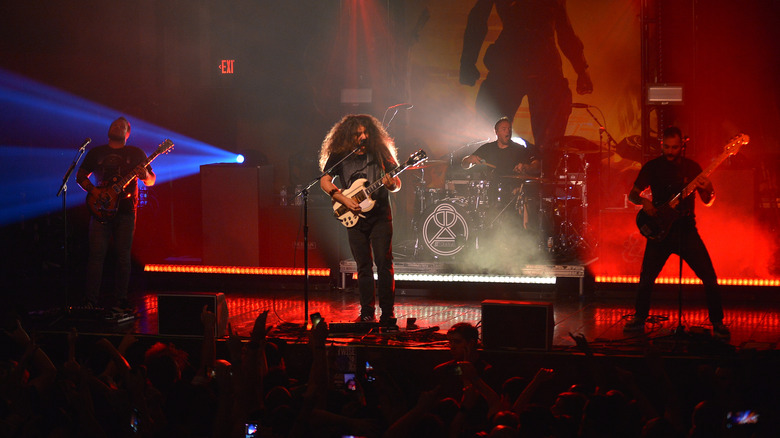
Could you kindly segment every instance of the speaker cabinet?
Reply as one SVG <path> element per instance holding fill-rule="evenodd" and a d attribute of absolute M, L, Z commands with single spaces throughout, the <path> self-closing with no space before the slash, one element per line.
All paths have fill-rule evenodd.
<path fill-rule="evenodd" d="M 261 234 L 267 231 L 259 209 L 272 205 L 273 166 L 247 166 L 221 163 L 200 166 L 202 201 L 202 210 L 203 264 L 208 265 L 249 266 L 259 266 Z"/>
<path fill-rule="evenodd" d="M 160 293 L 157 298 L 158 312 L 158 333 L 162 335 L 177 335 L 202 336 L 204 331 L 200 316 L 204 305 L 216 316 L 215 337 L 225 337 L 227 330 L 228 310 L 224 294 L 207 292 L 199 293 L 192 292 L 190 293 Z"/>
<path fill-rule="evenodd" d="M 551 303 L 493 300 L 485 300 L 481 302 L 482 314 L 482 338 L 483 346 L 487 349 L 504 349 L 549 351 L 552 346 L 552 342 L 554 326 L 553 307 Z"/>

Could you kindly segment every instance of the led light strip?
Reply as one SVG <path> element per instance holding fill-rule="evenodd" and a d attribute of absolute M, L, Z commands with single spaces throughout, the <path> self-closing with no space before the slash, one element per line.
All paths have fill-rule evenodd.
<path fill-rule="evenodd" d="M 396 273 L 394 276 L 395 280 L 400 281 L 440 282 L 481 283 L 501 283 L 524 284 L 556 284 L 556 277 L 533 277 L 521 276 L 499 275 L 465 274 L 437 274 L 405 273 Z M 353 273 L 352 279 L 357 279 L 357 274 Z M 379 277 L 374 272 L 374 279 Z"/>
<path fill-rule="evenodd" d="M 304 276 L 306 271 L 302 268 L 255 267 L 229 266 L 180 265 L 148 264 L 143 267 L 145 272 L 187 273 L 202 274 L 228 274 L 251 275 L 284 276 Z M 309 276 L 322 277 L 326 277 L 330 276 L 330 268 L 309 268 Z"/>
<path fill-rule="evenodd" d="M 735 278 L 721 278 L 717 280 L 720 285 L 731 286 L 754 286 L 765 287 L 780 286 L 780 279 Z M 598 283 L 619 283 L 634 284 L 639 282 L 639 276 L 596 276 L 594 280 Z M 658 277 L 655 282 L 657 284 L 677 284 L 679 279 L 676 277 Z M 682 284 L 686 285 L 697 284 L 702 284 L 701 280 L 697 278 L 685 277 L 682 280 Z"/>

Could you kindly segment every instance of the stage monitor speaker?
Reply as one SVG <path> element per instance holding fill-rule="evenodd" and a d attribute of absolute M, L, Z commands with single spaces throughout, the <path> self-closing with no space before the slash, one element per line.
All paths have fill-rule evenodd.
<path fill-rule="evenodd" d="M 157 295 L 158 315 L 158 333 L 162 335 L 177 335 L 202 336 L 204 331 L 201 321 L 201 313 L 204 306 L 216 316 L 215 337 L 225 337 L 228 319 L 228 310 L 224 294 L 211 292 L 189 292 L 187 293 L 161 293 Z"/>
<path fill-rule="evenodd" d="M 552 344 L 554 325 L 553 308 L 552 303 L 496 300 L 485 300 L 481 302 L 482 314 L 482 341 L 485 349 L 504 349 L 550 351 Z"/>

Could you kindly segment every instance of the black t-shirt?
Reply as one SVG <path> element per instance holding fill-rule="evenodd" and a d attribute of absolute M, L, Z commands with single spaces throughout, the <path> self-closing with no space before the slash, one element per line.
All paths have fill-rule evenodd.
<path fill-rule="evenodd" d="M 493 141 L 482 145 L 473 154 L 486 161 L 486 163 L 496 166 L 492 171 L 486 172 L 485 176 L 491 178 L 501 176 L 513 175 L 515 166 L 520 163 L 529 164 L 538 159 L 538 152 L 536 147 L 530 144 L 525 146 L 512 142 L 505 148 L 500 148 L 497 141 Z"/>
<path fill-rule="evenodd" d="M 384 174 L 397 167 L 397 164 L 374 156 L 373 154 L 353 154 L 333 169 L 329 174 L 332 177 L 338 177 L 342 190 L 350 187 L 353 182 L 361 178 L 367 179 L 367 184 L 370 184 L 382 178 Z M 372 198 L 377 202 L 371 211 L 363 214 L 376 214 L 380 212 L 385 212 L 389 206 L 389 191 L 383 186 L 372 194 Z M 330 155 L 324 169 L 328 169 L 343 158 L 343 154 Z"/>
<path fill-rule="evenodd" d="M 647 162 L 641 169 L 634 183 L 635 187 L 641 191 L 650 186 L 654 205 L 661 205 L 669 201 L 702 172 L 702 168 L 695 161 L 682 157 L 679 163 L 669 161 L 663 155 Z M 694 217 L 695 196 L 689 196 L 680 202 L 679 211 L 684 216 Z"/>
<path fill-rule="evenodd" d="M 144 162 L 147 158 L 145 152 L 137 147 L 127 145 L 119 149 L 112 148 L 108 145 L 103 145 L 90 149 L 79 168 L 94 175 L 97 187 L 110 185 L 131 173 L 135 167 Z M 117 211 L 131 211 L 136 208 L 138 201 L 138 190 L 137 179 L 133 178 L 127 186 L 124 191 L 128 196 L 120 198 Z M 146 167 L 151 171 L 151 165 Z"/>

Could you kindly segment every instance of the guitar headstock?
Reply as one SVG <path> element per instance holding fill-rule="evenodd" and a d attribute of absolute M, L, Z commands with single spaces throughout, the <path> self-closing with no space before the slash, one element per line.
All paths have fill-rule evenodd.
<path fill-rule="evenodd" d="M 420 149 L 414 153 L 409 157 L 405 163 L 406 167 L 414 166 L 428 159 L 428 157 L 424 150 Z"/>
<path fill-rule="evenodd" d="M 174 147 L 174 143 L 169 139 L 165 139 L 163 143 L 161 143 L 155 151 L 154 153 L 155 155 L 166 154 Z"/>
<path fill-rule="evenodd" d="M 743 145 L 748 144 L 750 140 L 749 136 L 745 134 L 741 133 L 736 136 L 730 140 L 730 142 L 723 149 L 730 155 L 735 155 Z"/>

